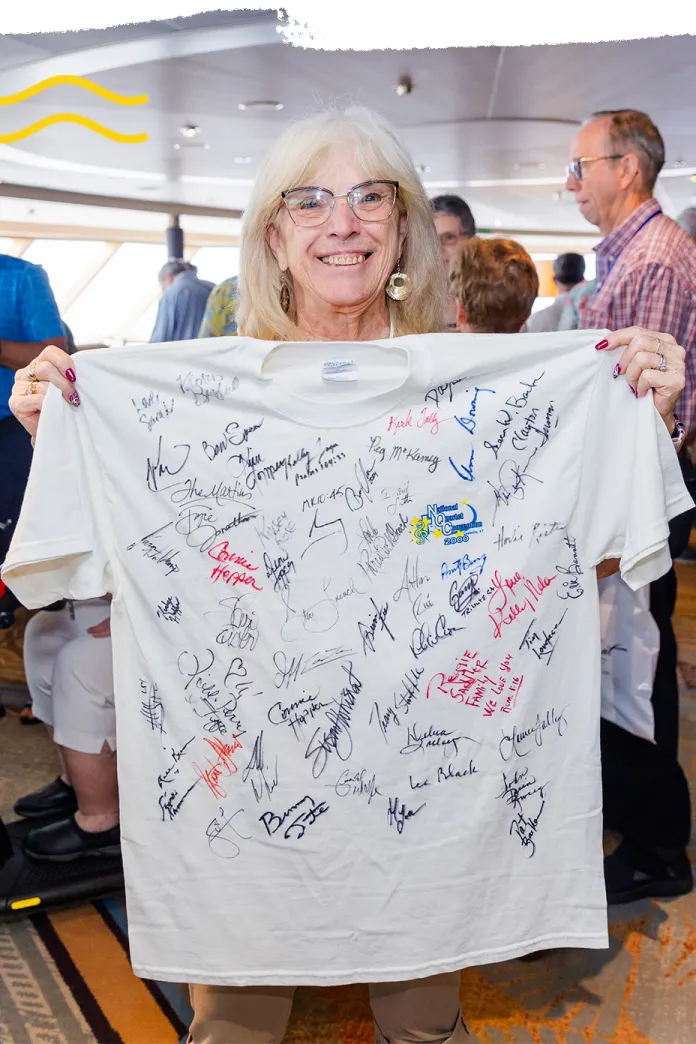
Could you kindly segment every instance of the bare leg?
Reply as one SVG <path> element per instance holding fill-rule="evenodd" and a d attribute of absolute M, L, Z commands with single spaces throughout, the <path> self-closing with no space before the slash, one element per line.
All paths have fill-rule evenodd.
<path fill-rule="evenodd" d="M 119 811 L 116 752 L 111 750 L 105 741 L 100 754 L 87 754 L 64 747 L 58 747 L 65 769 L 64 780 L 70 782 L 75 791 L 78 804 L 78 810 L 75 815 L 75 821 L 82 830 L 91 833 L 99 833 L 115 827 L 119 821 Z"/>
<path fill-rule="evenodd" d="M 72 784 L 63 754 L 62 748 L 56 744 L 56 748 L 59 757 L 61 768 L 60 778 L 66 785 L 71 786 Z M 54 727 L 46 725 L 46 727 L 52 741 L 54 741 Z"/>

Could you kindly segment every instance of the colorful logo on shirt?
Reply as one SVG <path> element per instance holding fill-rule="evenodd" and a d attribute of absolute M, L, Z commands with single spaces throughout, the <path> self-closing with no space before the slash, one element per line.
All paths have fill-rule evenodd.
<path fill-rule="evenodd" d="M 428 505 L 426 513 L 413 519 L 411 523 L 411 540 L 418 545 L 426 543 L 432 534 L 436 538 L 443 538 L 446 545 L 467 542 L 473 532 L 482 532 L 484 526 L 478 519 L 476 509 L 464 499 L 459 504 L 443 505 Z"/>

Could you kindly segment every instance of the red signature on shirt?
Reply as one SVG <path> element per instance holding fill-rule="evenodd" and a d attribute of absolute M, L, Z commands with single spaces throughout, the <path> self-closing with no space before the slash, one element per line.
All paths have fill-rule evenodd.
<path fill-rule="evenodd" d="M 216 565 L 211 574 L 210 578 L 215 582 L 221 578 L 226 584 L 251 586 L 254 590 L 259 591 L 263 590 L 262 586 L 257 585 L 253 576 L 243 571 L 237 570 L 230 570 L 221 565 Z"/>
<path fill-rule="evenodd" d="M 489 617 L 494 625 L 493 638 L 501 638 L 503 625 L 510 624 L 527 609 L 534 611 L 543 593 L 557 577 L 556 575 L 546 578 L 538 576 L 534 581 L 517 572 L 510 579 L 502 578 L 496 569 L 492 579 L 493 592 L 488 600 L 488 609 Z M 521 586 L 521 590 L 516 590 Z"/>
<path fill-rule="evenodd" d="M 245 569 L 252 571 L 258 570 L 258 566 L 254 566 L 243 557 L 229 550 L 229 542 L 225 540 L 219 543 L 208 550 L 208 556 L 218 562 L 222 562 L 240 566 Z"/>
<path fill-rule="evenodd" d="M 224 743 L 217 738 L 204 740 L 212 749 L 217 756 L 216 761 L 206 758 L 209 768 L 203 770 L 194 762 L 193 768 L 197 776 L 204 781 L 214 795 L 220 798 L 224 798 L 228 795 L 219 784 L 220 776 L 232 776 L 238 772 L 238 767 L 230 756 L 237 750 L 242 748 L 242 743 L 233 735 L 231 744 Z"/>
<path fill-rule="evenodd" d="M 489 668 L 488 660 L 480 661 L 477 652 L 466 651 L 459 660 L 453 672 L 449 676 L 440 671 L 431 678 L 426 691 L 426 698 L 430 698 L 440 693 L 462 704 L 483 710 L 483 717 L 492 717 L 497 708 L 501 713 L 510 713 L 517 701 L 524 677 L 512 674 L 512 654 L 507 654 L 497 670 Z"/>

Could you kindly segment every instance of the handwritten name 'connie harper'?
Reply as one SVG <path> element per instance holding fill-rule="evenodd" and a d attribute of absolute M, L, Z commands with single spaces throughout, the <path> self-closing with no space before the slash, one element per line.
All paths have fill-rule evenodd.
<path fill-rule="evenodd" d="M 534 743 L 538 748 L 542 746 L 546 735 L 555 732 L 559 737 L 563 737 L 567 730 L 568 724 L 565 714 L 567 707 L 563 707 L 559 712 L 553 707 L 542 715 L 537 713 L 534 725 L 526 728 L 519 728 L 515 724 L 509 733 L 504 733 L 499 744 L 499 752 L 503 761 L 508 762 L 515 756 L 523 758 L 529 754 Z"/>

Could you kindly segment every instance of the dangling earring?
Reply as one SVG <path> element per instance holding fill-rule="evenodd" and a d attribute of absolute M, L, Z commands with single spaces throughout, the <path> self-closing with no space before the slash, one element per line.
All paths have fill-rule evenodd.
<path fill-rule="evenodd" d="M 283 312 L 287 314 L 290 307 L 290 292 L 284 271 L 281 275 L 280 304 Z"/>
<path fill-rule="evenodd" d="M 401 301 L 407 298 L 410 293 L 410 277 L 404 272 L 400 271 L 401 259 L 398 259 L 396 270 L 391 276 L 387 285 L 386 290 L 387 295 L 392 299 L 397 301 Z"/>

